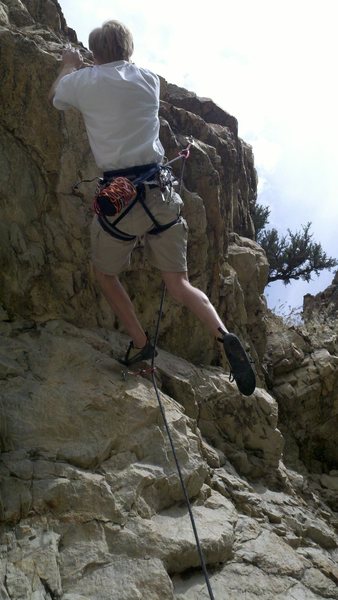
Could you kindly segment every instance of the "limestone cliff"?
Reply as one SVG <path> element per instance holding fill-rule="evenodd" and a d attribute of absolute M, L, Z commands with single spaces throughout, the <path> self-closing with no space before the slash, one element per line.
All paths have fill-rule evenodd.
<path fill-rule="evenodd" d="M 62 46 L 68 38 L 77 45 L 76 33 L 67 26 L 57 0 L 0 0 L 1 107 L 0 128 L 1 277 L 0 345 L 0 600 L 202 600 L 208 598 L 179 481 L 153 388 L 147 379 L 131 374 L 124 379 L 116 357 L 122 354 L 128 342 L 113 320 L 93 281 L 88 260 L 88 227 L 93 183 L 74 196 L 73 183 L 97 176 L 81 119 L 74 110 L 59 114 L 45 100 L 56 72 Z M 174 157 L 189 135 L 194 136 L 194 146 L 185 170 L 183 194 L 190 232 L 189 257 L 191 280 L 206 291 L 231 328 L 242 335 L 254 356 L 262 385 L 249 399 L 241 396 L 223 368 L 210 336 L 182 309 L 166 301 L 157 361 L 158 383 L 194 513 L 216 600 L 337 599 L 337 479 L 336 446 L 332 440 L 337 399 L 337 332 L 326 338 L 288 328 L 267 314 L 263 291 L 268 273 L 264 251 L 254 242 L 250 207 L 255 200 L 256 178 L 251 149 L 238 137 L 236 119 L 208 100 L 162 80 L 161 136 L 168 158 Z M 143 321 L 151 329 L 157 308 L 159 280 L 145 262 L 140 249 L 125 277 Z M 264 372 L 270 390 L 264 390 Z"/>

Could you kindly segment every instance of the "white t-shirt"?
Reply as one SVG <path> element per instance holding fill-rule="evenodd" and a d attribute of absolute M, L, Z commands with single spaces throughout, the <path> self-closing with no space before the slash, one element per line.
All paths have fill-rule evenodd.
<path fill-rule="evenodd" d="M 159 80 L 158 76 L 129 62 L 121 60 L 92 67 L 84 68 L 64 76 L 57 86 L 53 102 L 56 108 L 62 110 L 74 107 L 82 112 L 91 148 L 98 167 L 104 171 L 122 169 L 137 165 L 162 162 L 164 151 L 159 139 Z"/>

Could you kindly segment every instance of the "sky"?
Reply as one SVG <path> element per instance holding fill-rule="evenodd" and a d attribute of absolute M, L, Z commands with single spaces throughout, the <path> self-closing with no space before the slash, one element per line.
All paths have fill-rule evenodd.
<path fill-rule="evenodd" d="M 191 0 L 172 0 L 167 3 L 148 0 L 59 0 L 68 25 L 76 31 L 79 40 L 87 47 L 89 32 L 109 19 L 117 19 L 126 24 L 132 32 L 135 45 L 134 62 L 155 71 L 170 82 L 192 91 L 201 96 L 209 97 L 238 120 L 240 137 L 252 146 L 259 180 L 258 203 L 271 207 L 268 228 L 274 227 L 282 234 L 300 229 L 310 221 L 313 241 L 320 242 L 328 256 L 338 258 L 338 151 L 338 101 L 337 82 L 338 38 L 336 32 L 337 0 L 211 0 L 201 3 Z M 299 281 L 286 286 L 280 282 L 273 283 L 265 289 L 268 305 L 284 315 L 302 306 L 304 294 L 315 294 L 325 289 L 333 280 L 333 273 L 326 270 L 318 277 L 314 276 L 310 283 Z"/>

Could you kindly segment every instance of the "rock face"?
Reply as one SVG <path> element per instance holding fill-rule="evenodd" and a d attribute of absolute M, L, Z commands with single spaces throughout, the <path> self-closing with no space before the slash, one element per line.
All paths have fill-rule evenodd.
<path fill-rule="evenodd" d="M 97 176 L 80 115 L 72 110 L 63 113 L 55 110 L 46 100 L 49 88 L 56 74 L 62 48 L 66 40 L 72 37 L 56 1 L 40 2 L 1 1 L 1 59 L 4 69 L 0 95 L 3 112 L 0 128 L 0 150 L 1 154 L 0 191 L 2 207 L 1 235 L 3 240 L 1 252 L 1 301 L 11 316 L 18 315 L 39 320 L 63 317 L 81 325 L 113 325 L 112 317 L 104 301 L 99 297 L 90 271 L 88 227 L 92 215 L 91 206 L 95 183 L 82 185 L 76 194 L 71 190 L 76 182 Z M 267 264 L 259 246 L 247 248 L 238 236 L 232 243 L 232 255 L 239 241 L 241 257 L 247 253 L 253 280 L 252 292 L 249 279 L 244 290 L 227 257 L 230 230 L 252 239 L 254 232 L 249 210 L 256 197 L 256 177 L 251 149 L 237 137 L 237 120 L 206 99 L 202 99 L 162 80 L 161 136 L 168 158 L 173 158 L 186 143 L 186 136 L 194 135 L 194 146 L 186 166 L 182 193 L 185 203 L 185 214 L 190 230 L 188 256 L 191 280 L 205 291 L 232 329 L 243 336 L 256 359 L 254 330 L 262 330 L 264 311 L 260 310 L 253 318 L 248 316 L 249 296 L 259 295 L 264 306 L 263 294 Z M 182 308 L 172 305 L 167 309 L 161 332 L 162 340 L 168 348 L 188 359 L 200 362 L 219 361 L 218 352 L 208 332 L 201 332 L 200 324 Z M 147 328 L 151 330 L 159 298 L 159 278 L 144 261 L 142 251 L 138 250 L 124 280 L 135 299 L 135 304 Z M 185 341 L 187 329 L 190 337 L 189 348 Z M 175 165 L 178 176 L 182 165 Z M 87 62 L 87 52 L 80 48 Z M 260 358 L 263 349 L 259 343 Z"/>
<path fill-rule="evenodd" d="M 304 297 L 303 308 L 305 321 L 309 321 L 313 320 L 313 316 L 315 316 L 317 320 L 323 320 L 327 321 L 331 318 L 336 318 L 338 313 L 338 271 L 337 271 L 330 286 L 320 293 L 315 296 L 308 294 Z"/>
<path fill-rule="evenodd" d="M 45 100 L 57 70 L 57 60 L 66 39 L 77 43 L 76 33 L 67 26 L 57 0 L 1 0 L 0 5 L 0 48 L 2 67 L 0 138 L 1 267 L 0 358 L 0 600 L 202 600 L 208 597 L 182 489 L 153 385 L 146 377 L 123 372 L 116 358 L 124 353 L 127 339 L 117 328 L 92 279 L 89 264 L 88 224 L 94 183 L 73 193 L 74 182 L 97 176 L 80 116 L 75 111 L 57 112 Z M 254 357 L 262 386 L 250 398 L 242 397 L 228 377 L 228 366 L 221 367 L 217 348 L 192 317 L 168 300 L 165 304 L 156 375 L 160 395 L 190 501 L 216 600 L 337 599 L 337 484 L 336 449 L 332 436 L 337 400 L 337 336 L 333 326 L 299 332 L 268 318 L 263 294 L 268 268 L 263 251 L 255 242 L 250 210 L 256 194 L 256 177 L 251 149 L 238 137 L 236 120 L 212 102 L 162 80 L 161 137 L 169 159 L 174 157 L 192 134 L 195 142 L 185 168 L 182 194 L 190 231 L 189 258 L 191 280 L 206 291 L 231 328 L 241 334 Z M 152 328 L 157 308 L 159 282 L 138 250 L 124 281 L 131 291 L 144 323 Z M 269 392 L 263 387 L 265 372 Z"/>

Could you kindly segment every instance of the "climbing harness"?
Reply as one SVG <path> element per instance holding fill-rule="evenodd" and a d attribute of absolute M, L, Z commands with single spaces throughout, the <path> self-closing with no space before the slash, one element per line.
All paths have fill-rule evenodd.
<path fill-rule="evenodd" d="M 128 213 L 138 201 L 155 226 L 147 233 L 151 235 L 158 235 L 182 220 L 180 215 L 166 224 L 160 224 L 148 207 L 146 203 L 145 185 L 152 187 L 158 187 L 163 191 L 173 186 L 175 182 L 170 165 L 177 160 L 184 159 L 183 166 L 190 153 L 191 140 L 186 148 L 180 151 L 177 157 L 163 165 L 157 163 L 116 171 L 109 171 L 104 173 L 104 178 L 100 183 L 94 201 L 94 209 L 97 214 L 98 220 L 102 228 L 113 237 L 123 241 L 133 241 L 138 237 L 123 231 L 116 226 Z M 120 212 L 124 208 L 124 212 L 112 222 L 107 218 Z M 183 169 L 182 167 L 181 181 L 182 183 Z"/>
<path fill-rule="evenodd" d="M 180 181 L 180 193 L 182 185 L 185 162 L 190 154 L 190 150 L 194 140 L 190 137 L 186 148 L 182 149 L 174 159 L 163 164 L 152 163 L 115 171 L 108 171 L 103 173 L 103 178 L 95 178 L 91 180 L 83 180 L 73 185 L 73 192 L 78 191 L 78 186 L 83 183 L 98 180 L 93 205 L 93 209 L 101 226 L 108 234 L 122 241 L 133 241 L 138 237 L 123 231 L 116 226 L 128 213 L 138 201 L 155 226 L 147 233 L 151 235 L 158 235 L 182 220 L 180 215 L 166 224 L 160 224 L 146 204 L 145 186 L 147 185 L 151 188 L 159 187 L 161 191 L 170 190 L 177 182 L 172 173 L 171 165 L 178 160 L 183 159 Z M 112 222 L 108 217 L 118 216 Z"/>

